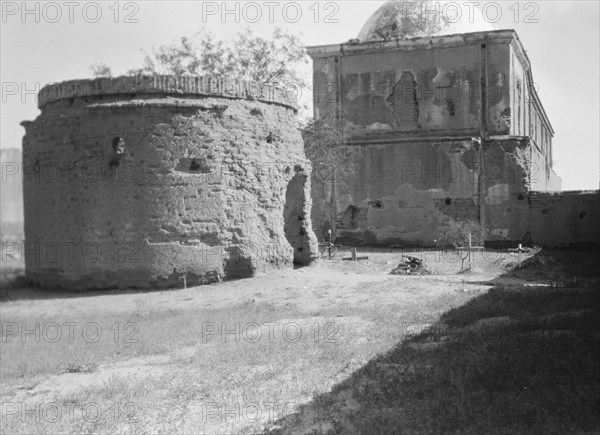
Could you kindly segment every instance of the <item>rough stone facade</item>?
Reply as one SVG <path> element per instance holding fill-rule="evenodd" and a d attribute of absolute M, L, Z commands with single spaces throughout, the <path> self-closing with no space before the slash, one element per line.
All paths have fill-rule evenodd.
<path fill-rule="evenodd" d="M 247 85 L 203 77 L 142 76 L 65 82 L 43 88 L 39 99 L 40 115 L 33 122 L 22 122 L 26 130 L 23 144 L 26 275 L 41 286 L 82 289 L 172 287 L 206 283 L 228 278 L 248 277 L 267 268 L 309 263 L 318 251 L 310 223 L 310 164 L 305 158 L 301 136 L 296 127 L 297 110 L 278 89 L 267 87 L 259 90 Z"/>
<path fill-rule="evenodd" d="M 313 60 L 314 99 L 314 117 L 318 119 L 328 113 L 344 114 L 346 142 L 343 146 L 360 148 L 356 162 L 356 178 L 348 185 L 313 187 L 313 220 L 318 236 L 322 237 L 331 226 L 336 226 L 337 239 L 342 243 L 386 245 L 407 244 L 432 245 L 438 234 L 438 224 L 444 216 L 475 221 L 483 225 L 485 242 L 514 244 L 529 238 L 540 243 L 550 243 L 548 238 L 528 228 L 535 214 L 527 203 L 531 192 L 561 191 L 561 181 L 552 168 L 552 127 L 536 92 L 529 59 L 514 29 L 388 40 L 352 40 L 344 44 L 310 47 L 308 51 Z M 328 221 L 326 209 L 333 206 L 337 215 L 335 225 Z"/>

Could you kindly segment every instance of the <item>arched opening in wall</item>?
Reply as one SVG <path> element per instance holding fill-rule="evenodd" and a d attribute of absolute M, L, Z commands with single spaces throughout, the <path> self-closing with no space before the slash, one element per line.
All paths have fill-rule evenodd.
<path fill-rule="evenodd" d="M 307 175 L 302 171 L 296 170 L 295 174 L 289 182 L 287 188 L 284 209 L 284 232 L 287 240 L 293 249 L 293 263 L 296 265 L 305 265 L 309 263 L 310 254 L 309 251 L 309 240 L 305 225 L 307 217 L 305 214 L 305 187 L 307 179 Z"/>

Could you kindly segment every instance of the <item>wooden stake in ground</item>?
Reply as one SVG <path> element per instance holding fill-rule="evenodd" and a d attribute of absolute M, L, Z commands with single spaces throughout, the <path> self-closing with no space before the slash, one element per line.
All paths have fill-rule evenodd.
<path fill-rule="evenodd" d="M 472 246 L 472 235 L 473 234 L 469 233 L 468 238 L 468 246 L 464 247 L 460 247 L 456 248 L 460 251 L 462 248 L 462 250 L 466 249 L 467 251 L 467 256 L 464 257 L 463 258 L 461 254 L 461 270 L 465 270 L 464 267 L 464 261 L 467 257 L 469 261 L 468 268 L 471 269 L 472 267 L 472 251 L 476 249 L 484 249 L 484 247 L 482 246 Z"/>
<path fill-rule="evenodd" d="M 517 268 L 520 269 L 521 267 L 521 254 L 522 252 L 526 252 L 527 250 L 522 247 L 522 244 L 519 244 L 517 249 L 508 249 L 509 252 L 515 252 L 517 253 L 518 263 Z"/>

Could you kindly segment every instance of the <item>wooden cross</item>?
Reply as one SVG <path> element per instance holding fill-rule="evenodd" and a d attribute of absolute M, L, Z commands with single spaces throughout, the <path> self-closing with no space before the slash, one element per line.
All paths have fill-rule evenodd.
<path fill-rule="evenodd" d="M 472 235 L 473 234 L 469 233 L 469 242 L 467 247 L 459 247 L 456 249 L 461 250 L 467 250 L 468 254 L 467 253 L 467 257 L 463 258 L 461 257 L 462 261 L 461 265 L 461 269 L 464 269 L 464 259 L 468 257 L 469 263 L 469 268 L 471 268 L 472 267 L 471 254 L 473 250 L 480 249 L 484 249 L 484 247 L 482 246 L 472 246 Z"/>

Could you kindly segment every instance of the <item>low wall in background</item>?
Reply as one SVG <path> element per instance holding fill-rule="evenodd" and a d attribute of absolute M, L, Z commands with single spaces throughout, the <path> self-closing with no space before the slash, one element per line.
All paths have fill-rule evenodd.
<path fill-rule="evenodd" d="M 547 247 L 589 246 L 600 246 L 600 191 L 534 192 L 529 193 L 529 202 L 527 222 L 533 243 Z"/>

